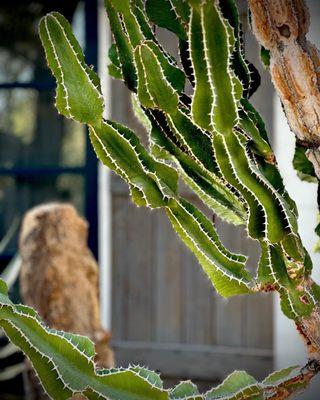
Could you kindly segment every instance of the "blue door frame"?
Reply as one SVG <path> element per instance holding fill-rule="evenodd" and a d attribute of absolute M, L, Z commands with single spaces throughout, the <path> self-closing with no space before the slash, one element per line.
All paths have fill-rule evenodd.
<path fill-rule="evenodd" d="M 0 177 L 5 176 L 17 178 L 50 177 L 56 177 L 64 173 L 83 176 L 85 184 L 84 187 L 84 210 L 85 216 L 89 223 L 89 247 L 97 259 L 98 257 L 98 162 L 89 139 L 88 132 L 86 132 L 85 165 L 78 167 L 63 167 L 55 166 L 45 167 L 39 166 L 25 167 L 0 167 Z M 86 60 L 89 65 L 97 66 L 98 58 L 98 13 L 97 0 L 84 0 L 85 12 L 85 28 Z M 40 92 L 55 89 L 55 83 L 48 71 L 48 79 L 45 83 L 33 82 L 22 83 L 18 82 L 0 84 L 0 90 L 21 89 L 33 89 Z M 14 251 L 0 253 L 0 259 L 2 265 L 11 259 L 14 255 Z"/>

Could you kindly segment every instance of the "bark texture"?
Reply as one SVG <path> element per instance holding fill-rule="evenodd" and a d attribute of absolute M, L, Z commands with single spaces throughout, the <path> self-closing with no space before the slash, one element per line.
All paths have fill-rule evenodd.
<path fill-rule="evenodd" d="M 314 166 L 316 174 L 320 179 L 320 59 L 318 51 L 315 46 L 306 39 L 310 24 L 309 12 L 304 0 L 248 0 L 251 11 L 253 31 L 261 45 L 270 51 L 270 71 L 274 85 L 281 99 L 290 127 L 295 134 L 300 144 L 306 148 L 307 156 Z"/>
<path fill-rule="evenodd" d="M 35 308 L 46 323 L 53 328 L 88 336 L 96 343 L 96 361 L 99 366 L 109 368 L 114 366 L 113 352 L 108 345 L 110 334 L 102 328 L 99 314 L 98 285 L 98 268 L 96 262 L 87 245 L 88 225 L 77 213 L 72 205 L 52 203 L 34 208 L 25 215 L 20 234 L 20 253 L 22 260 L 20 279 L 21 294 L 25 303 Z M 38 393 L 33 382 L 29 387 L 30 399 L 41 399 L 46 397 Z M 76 399 L 82 399 L 79 395 Z"/>
<path fill-rule="evenodd" d="M 308 9 L 304 0 L 248 0 L 250 9 L 253 32 L 262 46 L 270 51 L 270 71 L 273 82 L 282 102 L 289 124 L 297 139 L 307 150 L 307 156 L 314 166 L 316 174 L 320 179 L 320 59 L 318 49 L 305 38 L 310 26 L 310 18 Z M 310 360 L 320 362 L 320 308 L 316 308 L 311 316 L 307 318 L 303 318 L 297 323 L 297 327 L 305 343 Z M 310 279 L 305 281 L 304 285 L 309 288 L 314 284 Z"/>

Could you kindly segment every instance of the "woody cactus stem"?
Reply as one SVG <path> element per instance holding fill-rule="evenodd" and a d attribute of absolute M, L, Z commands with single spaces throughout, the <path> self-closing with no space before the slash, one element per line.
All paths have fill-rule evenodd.
<path fill-rule="evenodd" d="M 251 12 L 253 30 L 260 44 L 270 52 L 270 72 L 275 86 L 281 98 L 290 127 L 295 134 L 300 145 L 305 148 L 308 159 L 313 163 L 316 174 L 320 179 L 320 77 L 319 73 L 320 57 L 316 47 L 306 39 L 310 24 L 310 18 L 308 9 L 304 0 L 248 0 Z"/>
<path fill-rule="evenodd" d="M 297 139 L 297 152 L 304 153 L 312 164 L 316 176 L 320 179 L 320 77 L 319 73 L 320 61 L 319 53 L 314 45 L 309 42 L 306 38 L 310 23 L 309 11 L 304 0 L 249 0 L 253 32 L 264 49 L 269 52 L 269 64 L 271 77 L 283 105 L 288 122 Z M 308 348 L 310 357 L 320 360 L 320 310 L 317 306 L 313 311 L 311 317 L 303 318 L 296 324 Z M 301 163 L 294 163 L 299 173 L 306 173 L 307 161 L 300 158 Z M 313 283 L 311 279 L 304 281 L 305 288 L 312 287 Z"/>

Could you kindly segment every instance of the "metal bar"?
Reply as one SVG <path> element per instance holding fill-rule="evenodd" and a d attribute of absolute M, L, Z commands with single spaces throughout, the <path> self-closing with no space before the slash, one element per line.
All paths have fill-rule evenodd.
<path fill-rule="evenodd" d="M 95 257 L 98 258 L 98 178 L 97 174 L 98 164 L 97 158 L 92 147 L 87 130 L 86 141 L 86 155 L 85 178 L 85 214 L 89 224 L 89 235 L 88 244 Z M 85 52 L 86 56 L 86 62 L 90 65 L 97 66 L 98 58 L 98 23 L 97 0 L 85 0 L 85 39 L 86 48 Z"/>
<path fill-rule="evenodd" d="M 0 83 L 0 90 L 2 89 L 6 90 L 15 89 L 32 89 L 40 91 L 51 90 L 56 88 L 56 84 L 53 80 L 49 82 L 40 83 L 42 82 L 26 82 L 24 83 L 20 82 L 4 83 Z"/>
<path fill-rule="evenodd" d="M 16 253 L 16 251 L 12 250 L 13 251 L 8 251 L 0 254 L 0 261 L 4 262 L 8 262 L 13 258 Z"/>
<path fill-rule="evenodd" d="M 55 176 L 66 173 L 70 174 L 85 175 L 85 167 L 48 167 L 34 166 L 32 167 L 14 167 L 10 168 L 4 167 L 0 167 L 0 176 L 11 176 L 28 177 L 45 176 L 43 175 L 51 176 Z"/>

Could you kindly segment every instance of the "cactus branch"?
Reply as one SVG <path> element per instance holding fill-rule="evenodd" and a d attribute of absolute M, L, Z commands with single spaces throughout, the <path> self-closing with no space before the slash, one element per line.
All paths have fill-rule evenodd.
<path fill-rule="evenodd" d="M 298 233 L 297 208 L 284 186 L 263 121 L 248 99 L 260 83 L 255 68 L 245 60 L 238 11 L 234 0 L 104 0 L 114 40 L 109 52 L 110 60 L 109 72 L 114 78 L 122 80 L 132 93 L 134 109 L 149 133 L 149 149 L 143 146 L 137 134 L 125 126 L 103 118 L 105 105 L 101 94 L 99 76 L 85 64 L 84 54 L 64 17 L 55 12 L 43 17 L 40 23 L 40 35 L 49 65 L 57 82 L 56 105 L 59 112 L 88 126 L 92 144 L 99 159 L 127 183 L 134 204 L 152 209 L 162 208 L 179 237 L 194 254 L 216 291 L 224 297 L 274 291 L 279 294 L 283 313 L 295 322 L 308 349 L 309 361 L 305 368 L 293 367 L 273 373 L 261 383 L 243 371 L 236 371 L 217 387 L 202 395 L 192 383 L 184 381 L 171 390 L 165 390 L 158 374 L 141 367 L 111 370 L 97 370 L 93 362 L 94 348 L 87 338 L 47 329 L 32 309 L 11 303 L 4 283 L 0 279 L 0 324 L 10 339 L 28 355 L 45 389 L 54 400 L 66 399 L 76 393 L 82 393 L 89 399 L 158 400 L 282 400 L 304 389 L 319 371 L 320 355 L 320 287 L 311 280 L 312 263 Z M 303 176 L 314 179 L 318 167 L 315 161 L 320 143 L 318 109 L 317 55 L 314 47 L 304 38 L 309 26 L 307 9 L 301 0 L 249 0 L 255 32 L 263 47 L 264 63 L 269 64 L 273 79 L 283 101 L 289 122 L 299 141 L 294 164 Z M 245 226 L 249 236 L 260 244 L 261 254 L 256 273 L 248 272 L 246 256 L 229 251 L 220 240 L 214 224 L 194 205 L 184 199 L 180 192 L 180 177 L 206 205 L 228 223 Z M 169 30 L 178 37 L 181 60 L 176 60 L 159 43 L 152 24 Z M 193 89 L 189 95 L 184 92 L 188 80 Z"/>

